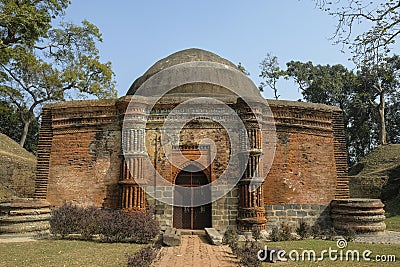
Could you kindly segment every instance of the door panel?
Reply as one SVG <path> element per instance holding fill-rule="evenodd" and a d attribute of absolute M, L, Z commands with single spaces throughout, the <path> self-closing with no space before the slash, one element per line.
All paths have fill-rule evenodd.
<path fill-rule="evenodd" d="M 211 203 L 202 206 L 194 207 L 184 207 L 174 206 L 173 211 L 173 225 L 175 228 L 188 229 L 202 229 L 206 227 L 211 227 Z M 186 187 L 192 187 L 201 186 L 207 184 L 208 182 L 207 178 L 203 172 L 191 172 L 181 171 L 177 177 L 175 184 Z M 174 195 L 175 199 L 175 203 L 179 203 L 178 198 L 188 198 L 192 200 L 196 197 L 200 197 L 206 200 L 210 198 L 210 190 L 202 191 L 200 195 L 196 196 L 192 193 L 185 195 L 177 193 Z"/>

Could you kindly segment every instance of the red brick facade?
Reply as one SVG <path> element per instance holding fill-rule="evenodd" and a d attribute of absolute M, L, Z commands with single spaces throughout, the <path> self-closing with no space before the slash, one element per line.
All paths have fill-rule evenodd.
<path fill-rule="evenodd" d="M 215 181 L 227 168 L 232 145 L 226 131 L 220 123 L 206 118 L 195 119 L 186 124 L 178 136 L 170 137 L 179 139 L 179 145 L 167 152 L 160 142 L 160 130 L 168 113 L 194 92 L 207 93 L 218 98 L 223 105 L 228 105 L 241 116 L 250 139 L 249 158 L 237 165 L 247 167 L 236 187 L 225 196 L 213 202 L 210 213 L 212 226 L 222 231 L 229 225 L 236 225 L 242 230 L 248 231 L 255 225 L 264 230 L 266 221 L 273 223 L 273 218 L 297 220 L 301 216 L 317 221 L 333 198 L 348 198 L 346 145 L 341 110 L 335 107 L 323 105 L 290 101 L 267 101 L 274 117 L 257 107 L 250 113 L 237 96 L 224 87 L 205 83 L 191 83 L 174 88 L 172 94 L 165 97 L 154 106 L 149 107 L 150 97 L 142 96 L 136 97 L 128 96 L 113 100 L 93 100 L 64 102 L 47 105 L 43 109 L 43 117 L 39 141 L 37 175 L 35 197 L 48 200 L 53 206 L 59 206 L 66 202 L 128 210 L 143 209 L 148 205 L 155 206 L 157 217 L 162 224 L 172 225 L 174 210 L 172 206 L 150 198 L 135 182 L 144 178 L 150 181 L 156 176 L 148 165 L 152 165 L 162 177 L 173 184 L 183 168 L 195 162 L 202 171 L 209 183 Z M 242 88 L 237 92 L 246 92 L 247 78 L 233 70 L 234 77 Z M 165 198 L 173 198 L 173 192 L 164 187 L 155 189 Z M 201 146 L 200 141 L 206 138 L 213 140 L 214 147 Z M 262 186 L 254 192 L 248 191 L 254 181 Z M 124 118 L 129 118 L 129 129 L 124 129 Z M 254 118 L 261 118 L 263 126 L 258 126 Z M 134 101 L 134 109 L 127 109 L 129 102 Z M 264 160 L 273 162 L 270 169 Z M 221 123 L 230 118 L 221 116 Z M 184 159 L 178 159 L 181 152 Z M 139 126 L 143 119 L 146 123 Z M 317 213 L 311 207 L 317 207 Z M 168 155 L 173 159 L 171 164 Z M 199 51 L 194 54 L 199 57 Z M 207 161 L 213 162 L 208 166 Z"/>

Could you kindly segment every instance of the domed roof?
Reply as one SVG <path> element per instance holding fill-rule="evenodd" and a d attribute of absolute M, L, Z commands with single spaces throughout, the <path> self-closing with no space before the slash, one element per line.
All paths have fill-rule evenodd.
<path fill-rule="evenodd" d="M 183 50 L 172 54 L 167 57 L 162 59 L 157 62 L 151 67 L 140 77 L 134 81 L 127 93 L 127 95 L 133 95 L 142 84 L 151 77 L 157 73 L 163 70 L 176 65 L 184 63 L 199 61 L 206 61 L 218 63 L 226 65 L 233 68 L 237 68 L 237 66 L 231 62 L 211 52 L 200 49 L 194 48 Z"/>

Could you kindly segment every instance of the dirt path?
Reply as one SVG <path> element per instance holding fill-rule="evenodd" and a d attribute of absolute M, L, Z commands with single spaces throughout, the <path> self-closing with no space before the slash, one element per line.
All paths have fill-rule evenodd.
<path fill-rule="evenodd" d="M 238 266 L 236 257 L 232 253 L 228 246 L 216 246 L 209 244 L 205 235 L 182 235 L 182 242 L 180 246 L 174 247 L 162 247 L 160 253 L 160 257 L 157 261 L 153 263 L 153 266 L 158 267 L 189 266 L 210 267 L 227 267 Z"/>

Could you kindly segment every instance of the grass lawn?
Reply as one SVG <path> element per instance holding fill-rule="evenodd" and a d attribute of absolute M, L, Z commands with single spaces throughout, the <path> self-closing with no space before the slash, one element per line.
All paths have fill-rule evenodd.
<path fill-rule="evenodd" d="M 329 255 L 326 253 L 323 260 L 318 262 L 308 261 L 303 261 L 293 262 L 290 260 L 287 262 L 273 263 L 266 263 L 262 266 L 275 266 L 279 265 L 296 266 L 342 266 L 350 266 L 354 267 L 363 266 L 399 266 L 400 260 L 400 245 L 369 244 L 362 244 L 349 242 L 347 247 L 342 250 L 344 255 L 345 255 L 347 250 L 358 250 L 360 254 L 360 261 L 345 261 L 345 256 L 343 257 L 343 261 L 338 260 L 334 261 L 329 260 Z M 321 251 L 328 250 L 330 246 L 332 250 L 338 250 L 338 258 L 340 250 L 336 245 L 336 241 L 314 240 L 303 240 L 301 241 L 269 242 L 264 244 L 270 247 L 278 246 L 285 250 L 288 254 L 292 250 L 296 250 L 299 252 L 301 260 L 301 254 L 303 250 L 313 250 L 316 252 L 317 258 L 321 256 Z M 377 255 L 396 255 L 396 262 L 372 262 Z M 362 260 L 362 254 L 365 250 L 369 250 L 373 252 L 370 256 L 371 261 L 370 262 Z"/>
<path fill-rule="evenodd" d="M 127 262 L 125 253 L 131 254 L 139 250 L 143 245 L 120 243 L 101 243 L 84 241 L 66 240 L 41 240 L 35 242 L 13 243 L 0 243 L 0 266 L 88 266 L 126 266 Z"/>
<path fill-rule="evenodd" d="M 396 215 L 398 216 L 389 217 L 385 219 L 386 227 L 387 225 L 387 230 L 393 231 L 397 231 L 400 232 L 400 215 Z"/>

